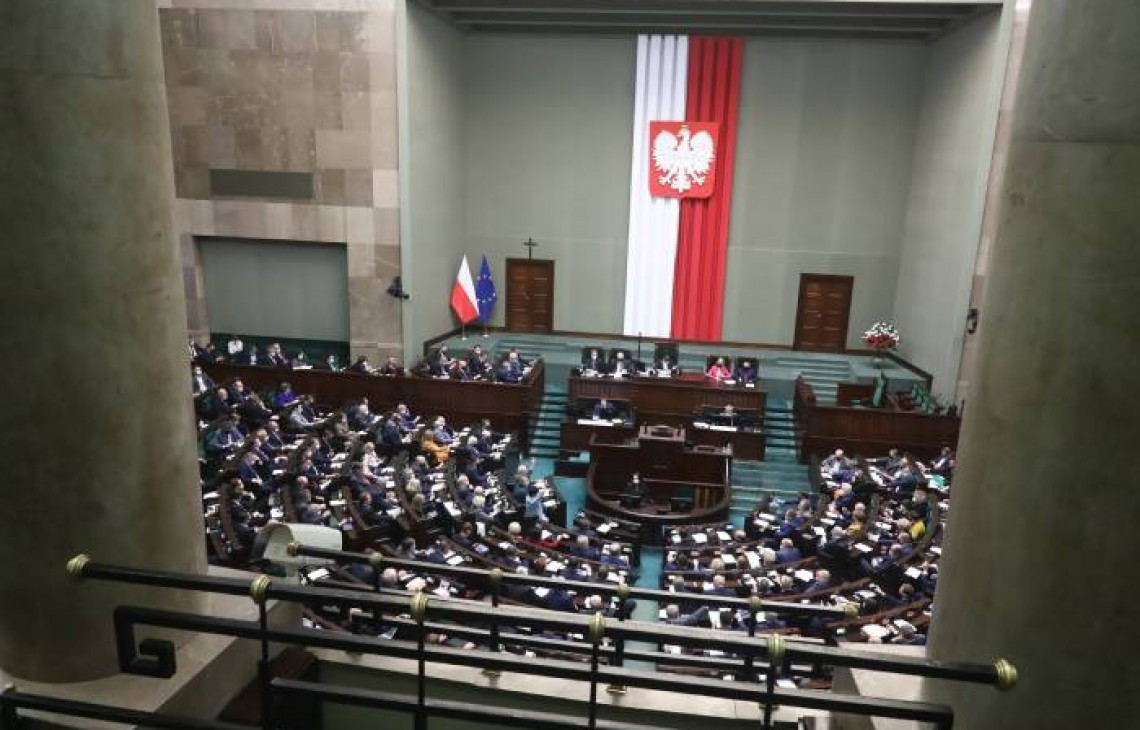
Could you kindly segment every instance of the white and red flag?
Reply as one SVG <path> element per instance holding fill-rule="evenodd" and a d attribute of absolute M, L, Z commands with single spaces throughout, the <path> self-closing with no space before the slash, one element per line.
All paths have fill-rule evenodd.
<path fill-rule="evenodd" d="M 478 317 L 479 310 L 477 297 L 470 269 L 466 255 L 464 255 L 450 297 L 450 305 L 459 320 L 465 325 Z"/>

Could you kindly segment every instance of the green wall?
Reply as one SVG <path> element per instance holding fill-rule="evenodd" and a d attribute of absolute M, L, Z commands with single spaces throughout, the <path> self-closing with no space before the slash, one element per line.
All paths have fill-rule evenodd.
<path fill-rule="evenodd" d="M 328 243 L 263 242 L 244 239 L 196 238 L 201 259 L 206 302 L 211 329 L 218 332 L 281 338 L 346 342 L 350 339 L 347 284 L 347 251 L 344 245 Z"/>
<path fill-rule="evenodd" d="M 855 280 L 848 346 L 859 346 L 859 333 L 874 319 L 891 317 L 926 48 L 921 45 L 871 42 L 795 41 L 756 38 L 746 41 L 726 287 L 724 339 L 783 344 L 792 344 L 800 273 L 851 274 Z"/>
<path fill-rule="evenodd" d="M 465 213 L 466 249 L 474 267 L 484 251 L 488 255 L 501 296 L 505 288 L 504 259 L 527 255 L 521 243 L 531 236 L 540 244 L 534 256 L 556 260 L 554 322 L 556 329 L 621 332 L 624 296 L 636 41 L 633 37 L 529 36 L 477 34 L 467 37 L 466 77 L 467 109 L 465 173 L 467 196 Z M 501 298 L 492 324 L 503 324 L 505 303 Z"/>
<path fill-rule="evenodd" d="M 900 353 L 934 375 L 934 392 L 951 400 L 956 387 L 966 317 L 980 232 L 1008 39 L 999 14 L 991 12 L 952 32 L 931 45 L 916 142 L 916 149 L 894 309 L 902 340 Z"/>
<path fill-rule="evenodd" d="M 456 325 L 448 306 L 448 298 L 464 245 L 463 214 L 466 187 L 463 174 L 465 113 L 463 76 L 465 39 L 455 28 L 415 3 L 407 3 L 405 55 L 407 74 L 406 94 L 407 126 L 400 132 L 409 156 L 400 173 L 408 197 L 401 206 L 407 213 L 403 220 L 403 253 L 402 268 L 405 288 L 412 296 L 405 304 L 405 346 L 409 361 L 415 359 L 423 340 L 443 333 Z"/>

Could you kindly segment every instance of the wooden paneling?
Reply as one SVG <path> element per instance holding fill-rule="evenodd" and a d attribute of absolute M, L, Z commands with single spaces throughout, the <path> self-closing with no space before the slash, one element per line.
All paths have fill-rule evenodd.
<path fill-rule="evenodd" d="M 801 274 L 793 348 L 798 349 L 841 352 L 845 350 L 853 288 L 853 277 L 815 274 Z"/>
<path fill-rule="evenodd" d="M 286 370 L 274 368 L 225 364 L 206 365 L 203 369 L 219 384 L 231 378 L 241 378 L 247 387 L 260 391 L 275 387 L 284 380 L 290 382 L 295 392 L 313 395 L 318 404 L 330 408 L 337 408 L 366 396 L 374 413 L 389 410 L 399 403 L 405 403 L 426 418 L 441 414 L 454 424 L 467 424 L 482 418 L 489 418 L 496 429 L 517 432 L 523 449 L 527 448 L 529 424 L 539 405 L 544 384 L 544 363 L 540 360 L 535 365 L 525 382 L 520 384 L 443 380 L 415 377 L 389 378 L 344 372 L 336 373 L 319 370 Z"/>
<path fill-rule="evenodd" d="M 961 423 L 959 416 L 937 415 L 883 408 L 820 406 L 810 386 L 800 378 L 796 385 L 793 405 L 796 421 L 803 434 L 802 457 L 820 456 L 841 447 L 849 454 L 870 457 L 886 454 L 890 448 L 897 448 L 924 460 L 935 457 L 943 446 L 956 447 Z"/>
<path fill-rule="evenodd" d="M 507 293 L 506 298 L 506 329 L 515 332 L 530 332 L 549 333 L 553 331 L 554 273 L 554 260 L 508 258 L 506 262 Z"/>
<path fill-rule="evenodd" d="M 569 397 L 571 401 L 577 398 L 603 398 L 629 401 L 639 421 L 645 423 L 666 423 L 679 426 L 687 426 L 696 411 L 705 406 L 721 407 L 731 405 L 738 410 L 750 410 L 764 413 L 766 392 L 761 389 L 719 385 L 698 374 L 690 374 L 671 379 L 638 378 L 626 379 L 571 377 L 568 382 Z"/>

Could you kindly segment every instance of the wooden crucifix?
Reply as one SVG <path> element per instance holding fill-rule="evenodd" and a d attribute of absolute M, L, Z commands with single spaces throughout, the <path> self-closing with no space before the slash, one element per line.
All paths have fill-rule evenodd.
<path fill-rule="evenodd" d="M 528 260 L 533 259 L 533 247 L 540 245 L 530 237 L 525 241 L 521 244 L 526 247 L 528 252 Z"/>

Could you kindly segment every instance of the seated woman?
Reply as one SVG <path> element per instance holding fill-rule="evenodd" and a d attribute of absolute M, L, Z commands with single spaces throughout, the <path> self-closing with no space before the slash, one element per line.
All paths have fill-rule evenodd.
<path fill-rule="evenodd" d="M 706 373 L 707 377 L 718 381 L 723 380 L 731 379 L 731 373 L 726 364 L 724 358 L 718 357 L 714 363 L 708 369 Z"/>
<path fill-rule="evenodd" d="M 449 446 L 438 443 L 434 436 L 433 432 L 425 430 L 421 442 L 421 449 L 432 458 L 436 464 L 442 463 L 448 459 L 450 455 L 450 450 Z"/>
<path fill-rule="evenodd" d="M 274 405 L 277 409 L 283 408 L 295 402 L 299 398 L 293 391 L 290 382 L 281 382 L 273 397 Z"/>

